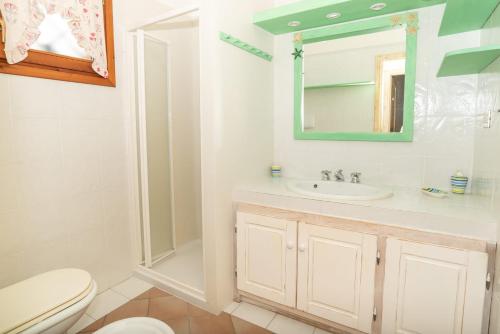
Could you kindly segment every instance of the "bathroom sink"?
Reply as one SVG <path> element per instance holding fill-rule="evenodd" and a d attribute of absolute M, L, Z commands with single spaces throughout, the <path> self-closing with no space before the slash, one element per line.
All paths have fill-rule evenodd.
<path fill-rule="evenodd" d="M 295 193 L 318 198 L 336 200 L 376 200 L 391 197 L 394 193 L 379 188 L 361 184 L 357 184 L 345 182 L 327 181 L 314 181 L 294 180 L 288 182 L 288 188 Z"/>

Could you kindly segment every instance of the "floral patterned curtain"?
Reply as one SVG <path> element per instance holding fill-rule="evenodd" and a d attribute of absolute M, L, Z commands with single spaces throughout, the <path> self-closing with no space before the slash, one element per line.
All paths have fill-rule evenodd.
<path fill-rule="evenodd" d="M 0 0 L 0 11 L 5 21 L 6 33 L 5 50 L 7 61 L 12 64 L 22 61 L 28 56 L 28 51 L 31 46 L 38 38 L 40 33 L 38 28 L 47 14 L 60 14 L 67 22 L 78 43 L 93 60 L 92 67 L 98 74 L 106 78 L 108 78 L 103 8 L 102 0 Z"/>

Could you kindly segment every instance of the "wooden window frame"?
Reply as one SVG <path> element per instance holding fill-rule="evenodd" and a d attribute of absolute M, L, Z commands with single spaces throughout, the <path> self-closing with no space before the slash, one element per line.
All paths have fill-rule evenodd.
<path fill-rule="evenodd" d="M 108 78 L 105 78 L 96 73 L 91 67 L 92 61 L 85 59 L 66 56 L 44 51 L 30 49 L 26 59 L 16 64 L 8 64 L 4 50 L 4 43 L 0 38 L 0 73 L 33 77 L 72 82 L 105 86 L 116 87 L 114 40 L 113 17 L 112 0 L 103 0 L 103 6 L 108 72 Z"/>

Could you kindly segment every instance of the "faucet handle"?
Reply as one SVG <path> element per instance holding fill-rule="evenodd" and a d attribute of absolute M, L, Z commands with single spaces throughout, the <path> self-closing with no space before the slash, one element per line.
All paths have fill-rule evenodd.
<path fill-rule="evenodd" d="M 351 175 L 351 182 L 354 183 L 360 183 L 360 178 L 362 174 L 361 172 L 352 172 Z"/>
<path fill-rule="evenodd" d="M 330 179 L 332 172 L 331 170 L 323 170 L 321 171 L 322 179 L 322 180 L 326 180 L 326 181 L 330 180 Z"/>

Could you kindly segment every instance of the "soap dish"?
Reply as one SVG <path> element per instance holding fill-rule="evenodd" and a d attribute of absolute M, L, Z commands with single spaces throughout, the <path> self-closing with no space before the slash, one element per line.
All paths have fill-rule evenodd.
<path fill-rule="evenodd" d="M 422 188 L 421 191 L 426 195 L 437 198 L 444 198 L 448 196 L 448 192 L 440 190 L 441 189 L 431 188 Z"/>

